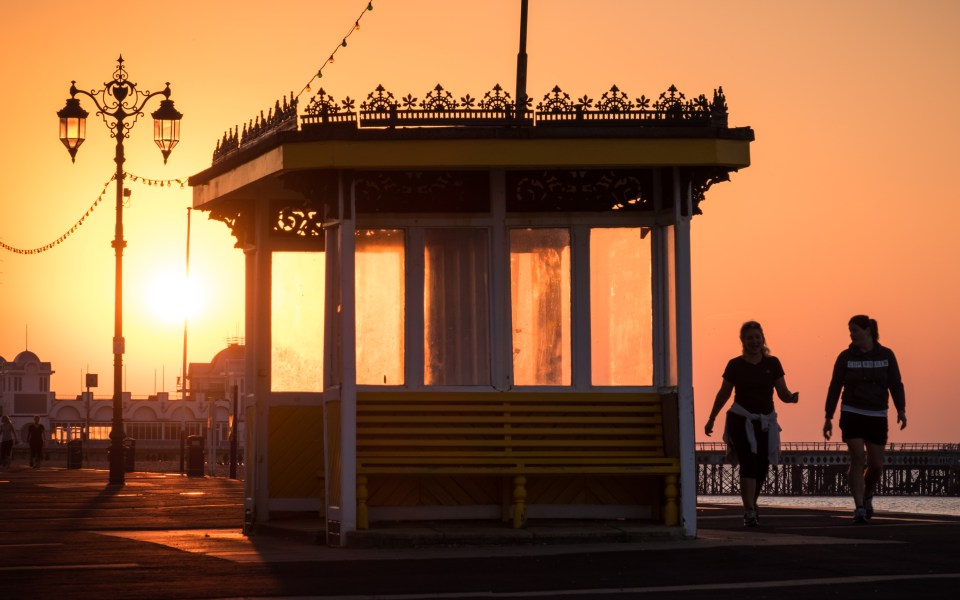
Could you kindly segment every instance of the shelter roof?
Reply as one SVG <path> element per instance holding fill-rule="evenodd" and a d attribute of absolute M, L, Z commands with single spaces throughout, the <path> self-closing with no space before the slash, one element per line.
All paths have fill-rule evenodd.
<path fill-rule="evenodd" d="M 267 197 L 281 199 L 298 195 L 283 185 L 282 175 L 301 171 L 336 170 L 458 169 L 465 170 L 518 169 L 648 168 L 671 166 L 705 167 L 733 171 L 750 165 L 749 146 L 755 135 L 750 127 L 728 127 L 726 99 L 720 87 L 710 100 L 703 94 L 691 100 L 672 86 L 655 100 L 646 97 L 632 98 L 615 86 L 595 100 L 585 95 L 575 101 L 557 86 L 534 107 L 528 102 L 522 111 L 499 85 L 479 99 L 466 95 L 458 100 L 439 84 L 420 100 L 409 94 L 399 99 L 379 85 L 359 106 L 349 97 L 338 102 L 321 88 L 299 115 L 297 101 L 278 103 L 270 114 L 226 133 L 216 147 L 212 166 L 188 179 L 194 190 L 194 206 L 203 209 L 215 201 L 247 200 Z"/>

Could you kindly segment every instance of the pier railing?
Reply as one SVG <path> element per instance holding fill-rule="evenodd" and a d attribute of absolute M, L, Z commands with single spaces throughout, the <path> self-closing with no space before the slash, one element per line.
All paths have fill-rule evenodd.
<path fill-rule="evenodd" d="M 960 444 L 938 443 L 890 443 L 886 449 L 884 473 L 877 493 L 889 495 L 960 496 Z M 787 442 L 781 444 L 781 463 L 771 467 L 763 489 L 764 493 L 776 495 L 801 496 L 805 495 L 828 496 L 849 494 L 847 475 L 849 460 L 845 444 L 838 442 Z M 726 445 L 721 442 L 697 443 L 696 451 L 698 495 L 739 495 L 739 469 L 726 458 Z"/>

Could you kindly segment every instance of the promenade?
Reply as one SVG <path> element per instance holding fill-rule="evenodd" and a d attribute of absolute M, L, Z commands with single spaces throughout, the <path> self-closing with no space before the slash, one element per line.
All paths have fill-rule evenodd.
<path fill-rule="evenodd" d="M 0 596 L 6 598 L 138 598 L 338 598 L 342 599 L 489 598 L 778 598 L 951 598 L 960 582 L 960 518 L 879 512 L 869 525 L 851 525 L 848 512 L 791 508 L 763 510 L 759 529 L 743 529 L 737 507 L 704 504 L 698 510 L 699 535 L 697 540 L 670 540 L 654 526 L 629 526 L 621 522 L 532 523 L 520 533 L 498 523 L 428 523 L 413 527 L 378 527 L 356 547 L 330 548 L 317 543 L 319 522 L 312 520 L 279 521 L 249 537 L 242 535 L 243 482 L 221 478 L 191 478 L 176 474 L 128 473 L 123 488 L 108 490 L 106 470 L 14 467 L 0 472 Z"/>

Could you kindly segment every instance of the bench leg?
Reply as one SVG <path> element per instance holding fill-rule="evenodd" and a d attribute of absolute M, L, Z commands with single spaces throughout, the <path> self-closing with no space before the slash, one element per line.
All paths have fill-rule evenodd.
<path fill-rule="evenodd" d="M 526 499 L 527 495 L 525 487 L 526 479 L 524 476 L 515 476 L 513 480 L 514 487 L 513 492 L 514 511 L 513 518 L 513 527 L 517 529 L 525 527 L 527 518 L 526 509 Z"/>
<path fill-rule="evenodd" d="M 664 487 L 664 504 L 663 519 L 665 525 L 672 526 L 679 524 L 678 488 L 677 484 L 678 476 L 672 474 L 665 476 Z"/>
<path fill-rule="evenodd" d="M 367 476 L 357 474 L 357 528 L 361 530 L 365 530 L 369 528 L 368 506 L 367 503 L 368 497 Z"/>

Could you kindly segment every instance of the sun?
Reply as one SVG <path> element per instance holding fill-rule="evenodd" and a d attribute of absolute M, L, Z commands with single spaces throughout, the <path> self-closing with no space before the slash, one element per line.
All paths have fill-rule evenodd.
<path fill-rule="evenodd" d="M 146 297 L 145 301 L 150 313 L 159 320 L 166 323 L 181 323 L 186 319 L 190 319 L 196 316 L 201 312 L 204 305 L 206 296 L 201 284 L 196 278 L 186 279 L 184 273 L 171 269 L 156 273 L 149 278 L 145 289 Z"/>

